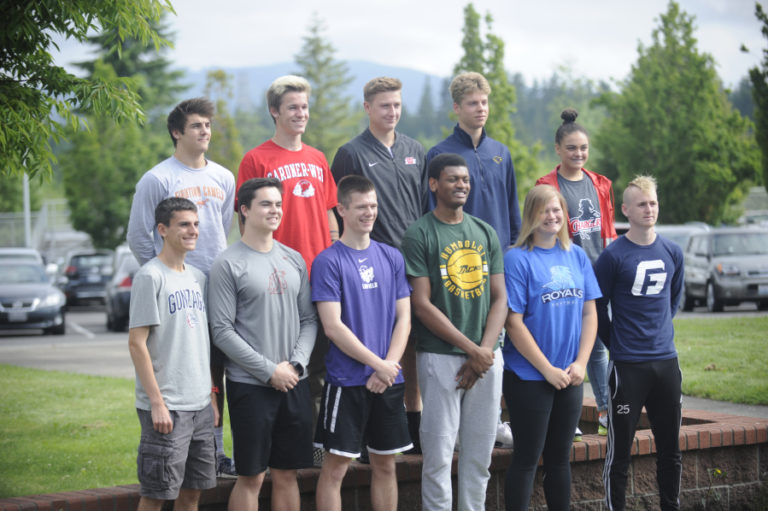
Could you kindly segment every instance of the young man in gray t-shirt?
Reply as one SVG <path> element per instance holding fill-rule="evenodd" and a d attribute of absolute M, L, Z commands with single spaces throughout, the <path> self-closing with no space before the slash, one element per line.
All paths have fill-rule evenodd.
<path fill-rule="evenodd" d="M 181 198 L 169 198 L 160 202 L 155 210 L 156 226 L 164 242 L 160 253 L 141 268 L 134 277 L 130 307 L 129 351 L 136 371 L 136 406 L 141 426 L 141 438 L 137 463 L 141 498 L 138 509 L 160 511 L 165 500 L 175 500 L 180 509 L 196 509 L 201 490 L 214 487 L 216 483 L 213 425 L 217 413 L 211 403 L 210 354 L 205 302 L 206 278 L 201 271 L 185 263 L 185 255 L 196 247 L 199 223 L 196 206 L 191 201 Z"/>
<path fill-rule="evenodd" d="M 301 254 L 272 238 L 282 219 L 282 184 L 274 178 L 253 178 L 244 182 L 238 192 L 238 206 L 243 230 L 241 240 L 232 245 L 216 259 L 211 269 L 211 285 L 209 291 L 210 318 L 214 344 L 226 354 L 226 386 L 238 476 L 229 501 L 229 510 L 256 509 L 267 467 L 272 471 L 272 503 L 280 503 L 282 509 L 299 510 L 300 500 L 296 469 L 312 467 L 312 407 L 306 369 L 317 335 L 317 319 L 310 292 L 307 267 Z"/>

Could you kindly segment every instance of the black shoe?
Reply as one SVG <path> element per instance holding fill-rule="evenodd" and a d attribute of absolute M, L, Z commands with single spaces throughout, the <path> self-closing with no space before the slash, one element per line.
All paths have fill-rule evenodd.
<path fill-rule="evenodd" d="M 237 478 L 238 475 L 233 461 L 229 457 L 225 456 L 220 456 L 217 461 L 217 476 L 224 478 Z"/>
<path fill-rule="evenodd" d="M 408 425 L 408 430 L 412 441 L 413 447 L 407 451 L 402 454 L 414 454 L 421 455 L 422 453 L 420 443 L 419 430 L 420 426 L 421 412 L 408 412 L 406 413 Z"/>

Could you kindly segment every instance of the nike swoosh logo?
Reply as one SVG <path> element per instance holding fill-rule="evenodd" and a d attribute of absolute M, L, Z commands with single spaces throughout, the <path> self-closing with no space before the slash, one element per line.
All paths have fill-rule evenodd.
<path fill-rule="evenodd" d="M 361 259 L 358 259 L 358 263 L 362 263 L 366 261 L 369 258 L 365 258 Z"/>
<path fill-rule="evenodd" d="M 376 162 L 370 163 L 370 162 L 368 163 L 369 167 L 372 167 L 378 164 L 380 162 Z"/>

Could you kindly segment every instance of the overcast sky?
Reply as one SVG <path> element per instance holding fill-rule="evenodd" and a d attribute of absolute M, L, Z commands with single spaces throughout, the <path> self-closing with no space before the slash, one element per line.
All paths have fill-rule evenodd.
<path fill-rule="evenodd" d="M 447 77 L 461 55 L 464 0 L 362 0 L 312 0 L 269 1 L 261 0 L 172 0 L 177 15 L 170 20 L 175 33 L 175 47 L 169 54 L 176 66 L 197 69 L 216 67 L 244 67 L 292 61 L 299 48 L 315 10 L 327 25 L 326 36 L 337 50 L 336 58 L 346 60 L 366 60 L 416 69 Z M 660 14 L 667 10 L 667 0 L 478 0 L 473 3 L 481 15 L 490 12 L 494 19 L 493 31 L 506 43 L 506 66 L 509 72 L 521 72 L 528 82 L 548 77 L 561 66 L 569 68 L 574 76 L 597 80 L 624 79 L 637 59 L 638 42 L 649 44 Z M 761 26 L 754 17 L 754 0 L 680 0 L 681 9 L 694 16 L 699 49 L 714 56 L 719 75 L 727 86 L 734 86 L 760 59 L 762 49 L 768 44 L 760 32 Z M 57 61 L 63 64 L 90 58 L 83 47 L 64 42 Z M 743 43 L 751 50 L 748 55 L 739 51 Z"/>

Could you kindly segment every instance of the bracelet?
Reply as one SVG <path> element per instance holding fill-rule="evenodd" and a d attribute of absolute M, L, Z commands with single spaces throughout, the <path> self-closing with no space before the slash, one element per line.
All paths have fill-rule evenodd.
<path fill-rule="evenodd" d="M 213 386 L 211 390 L 213 392 L 211 393 L 220 394 L 220 390 L 218 386 Z"/>

